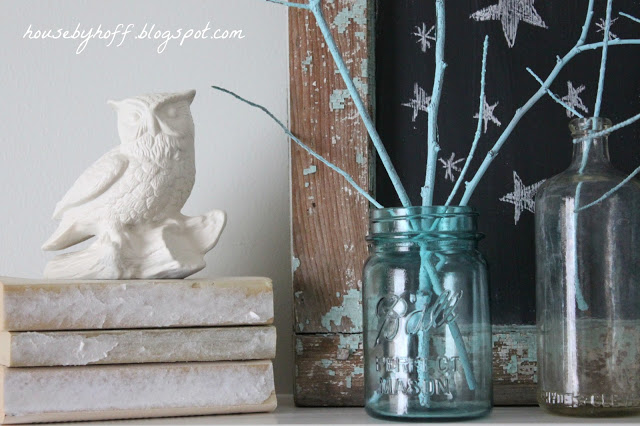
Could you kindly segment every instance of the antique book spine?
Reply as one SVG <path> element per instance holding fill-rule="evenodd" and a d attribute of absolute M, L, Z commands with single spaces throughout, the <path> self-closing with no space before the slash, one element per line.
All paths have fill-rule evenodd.
<path fill-rule="evenodd" d="M 45 331 L 181 327 L 256 325 L 272 324 L 273 318 L 273 300 L 272 281 L 267 278 L 241 278 L 170 280 L 86 281 L 69 281 L 29 280 L 10 278 L 0 278 L 0 330 L 13 331 Z"/>
<path fill-rule="evenodd" d="M 0 421 L 5 424 L 62 421 L 98 420 L 234 413 L 265 412 L 274 411 L 276 403 L 271 361 L 248 361 L 242 362 L 190 363 L 62 367 L 0 368 L 0 388 L 2 399 Z"/>
<path fill-rule="evenodd" d="M 276 347 L 276 331 L 274 326 L 248 326 L 244 327 L 147 329 L 91 331 L 15 332 L 0 332 L 0 365 L 12 367 L 71 366 L 97 364 L 121 364 L 175 362 L 208 362 L 213 361 L 275 359 Z"/>

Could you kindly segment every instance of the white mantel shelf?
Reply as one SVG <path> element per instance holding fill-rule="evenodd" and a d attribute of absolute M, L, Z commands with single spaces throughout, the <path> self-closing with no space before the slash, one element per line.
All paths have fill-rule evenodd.
<path fill-rule="evenodd" d="M 311 408 L 295 407 L 292 395 L 278 395 L 278 402 L 279 406 L 274 413 L 263 414 L 234 415 L 172 418 L 101 422 L 74 423 L 78 425 L 219 425 L 258 425 L 281 424 L 329 424 L 333 425 L 342 424 L 390 424 L 394 423 L 369 417 L 362 408 Z M 640 424 L 640 416 L 633 417 L 600 419 L 564 417 L 551 415 L 538 407 L 496 407 L 488 417 L 464 422 L 447 423 L 439 422 L 435 424 L 466 424 L 470 423 L 499 424 L 552 424 L 556 425 L 569 424 L 610 424 L 614 423 L 629 424 Z"/>

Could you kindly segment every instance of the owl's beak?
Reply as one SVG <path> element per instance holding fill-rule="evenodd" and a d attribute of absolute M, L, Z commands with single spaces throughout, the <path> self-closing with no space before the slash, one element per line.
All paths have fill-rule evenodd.
<path fill-rule="evenodd" d="M 159 132 L 160 134 L 161 129 L 157 119 L 155 117 L 151 117 L 151 122 L 148 129 L 148 131 L 154 138 Z"/>

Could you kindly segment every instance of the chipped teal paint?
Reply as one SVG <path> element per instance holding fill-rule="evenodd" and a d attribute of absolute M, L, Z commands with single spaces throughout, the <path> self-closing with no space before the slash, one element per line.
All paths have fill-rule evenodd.
<path fill-rule="evenodd" d="M 515 325 L 511 326 L 493 326 L 493 332 L 492 341 L 495 348 L 497 342 L 504 342 L 509 345 L 510 348 L 519 348 L 522 353 L 519 357 L 524 361 L 537 362 L 537 341 L 536 326 Z"/>
<path fill-rule="evenodd" d="M 350 97 L 348 90 L 335 89 L 330 97 L 330 107 L 331 111 L 339 110 L 343 110 L 345 107 L 345 101 Z"/>
<path fill-rule="evenodd" d="M 346 377 L 346 384 L 347 388 L 351 388 L 352 386 L 352 379 L 359 375 L 363 375 L 364 373 L 364 369 L 365 368 L 356 366 L 355 368 L 354 366 L 352 373 Z"/>
<path fill-rule="evenodd" d="M 338 349 L 349 349 L 350 353 L 352 353 L 358 349 L 362 342 L 362 336 L 359 334 L 340 334 L 339 337 L 340 341 L 338 345 Z"/>
<path fill-rule="evenodd" d="M 511 358 L 510 362 L 508 363 L 506 367 L 506 371 L 511 374 L 516 374 L 518 370 L 518 358 L 516 355 L 512 355 Z"/>
<path fill-rule="evenodd" d="M 363 318 L 361 300 L 361 291 L 354 289 L 350 289 L 347 293 L 343 295 L 343 301 L 341 306 L 333 306 L 330 311 L 322 317 L 321 322 L 322 326 L 329 331 L 333 331 L 333 327 L 338 327 L 342 326 L 343 319 L 349 319 L 353 326 L 349 329 L 349 332 L 362 332 L 363 328 Z"/>
<path fill-rule="evenodd" d="M 293 257 L 292 260 L 292 272 L 295 273 L 300 266 L 301 264 L 300 260 L 296 257 Z M 296 292 L 296 294 L 298 293 L 302 293 L 300 292 Z"/>
<path fill-rule="evenodd" d="M 305 176 L 316 173 L 317 172 L 317 168 L 315 165 L 311 165 L 310 167 L 303 169 L 303 175 Z"/>
<path fill-rule="evenodd" d="M 536 327 L 524 325 L 508 325 L 506 326 L 493 326 L 493 331 L 492 342 L 494 357 L 494 367 L 498 383 L 537 383 L 537 350 Z"/>
<path fill-rule="evenodd" d="M 331 360 L 325 359 L 321 359 L 323 360 L 320 360 L 321 365 L 326 369 L 331 365 L 332 365 L 333 361 Z"/>
<path fill-rule="evenodd" d="M 327 374 L 330 376 L 335 376 L 335 374 L 336 374 L 334 370 L 327 370 Z"/>
<path fill-rule="evenodd" d="M 360 93 L 364 95 L 368 95 L 369 89 L 368 85 L 361 80 L 360 78 L 356 77 L 353 80 L 356 87 Z"/>
<path fill-rule="evenodd" d="M 348 7 L 343 8 L 336 16 L 332 24 L 336 27 L 339 33 L 344 33 L 349 25 L 353 22 L 362 26 L 366 25 L 367 21 L 366 10 L 367 0 L 351 0 L 352 4 L 351 9 Z"/>
<path fill-rule="evenodd" d="M 368 59 L 363 59 L 361 63 L 361 72 L 362 78 L 368 78 L 369 74 L 369 69 L 368 67 L 369 63 Z"/>
<path fill-rule="evenodd" d="M 302 340 L 298 338 L 297 340 L 296 338 L 296 354 L 298 355 L 302 355 L 304 350 Z"/>
<path fill-rule="evenodd" d="M 312 63 L 313 61 L 313 56 L 308 51 L 308 55 L 306 59 L 302 61 L 302 68 L 304 72 L 305 72 L 309 71 L 309 67 Z"/>
<path fill-rule="evenodd" d="M 363 165 L 367 163 L 367 160 L 361 151 L 357 150 L 356 153 L 356 163 L 360 165 Z"/>

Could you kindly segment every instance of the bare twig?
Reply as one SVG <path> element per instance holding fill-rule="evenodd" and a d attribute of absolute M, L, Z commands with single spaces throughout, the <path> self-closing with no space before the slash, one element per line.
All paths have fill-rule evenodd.
<path fill-rule="evenodd" d="M 445 7 L 444 0 L 435 0 L 436 12 L 436 36 L 435 59 L 435 71 L 433 87 L 428 115 L 428 152 L 424 186 L 421 191 L 422 203 L 423 206 L 429 206 L 433 204 L 433 198 L 436 172 L 437 158 L 440 147 L 438 143 L 438 114 L 444 78 L 444 73 L 447 65 L 444 60 L 445 42 Z"/>
<path fill-rule="evenodd" d="M 580 47 L 583 46 L 592 20 L 594 0 L 589 0 L 589 3 L 585 20 L 580 37 L 576 44 L 563 58 L 559 58 L 555 66 L 547 78 L 539 89 L 522 107 L 518 108 L 514 116 L 497 141 L 488 153 L 473 178 L 468 183 L 462 198 L 460 205 L 467 205 L 477 186 L 500 150 L 524 115 L 545 95 L 553 82 L 565 65 L 575 56 L 581 52 Z"/>
<path fill-rule="evenodd" d="M 383 206 L 374 199 L 369 193 L 359 186 L 351 176 L 339 167 L 325 159 L 304 143 L 299 139 L 278 119 L 268 110 L 264 107 L 248 100 L 229 90 L 218 86 L 212 86 L 213 89 L 229 94 L 239 100 L 251 106 L 261 110 L 265 113 L 280 126 L 287 135 L 297 144 L 318 160 L 339 174 L 362 195 L 369 201 L 378 208 L 383 208 Z"/>
<path fill-rule="evenodd" d="M 489 41 L 489 37 L 485 36 L 483 48 L 483 55 L 481 73 L 480 100 L 477 125 L 476 130 L 470 151 L 468 155 L 463 168 L 444 206 L 449 206 L 453 200 L 461 184 L 464 180 L 467 171 L 473 158 L 480 138 L 482 133 L 482 120 L 484 115 L 485 97 L 485 83 L 486 73 L 487 57 Z"/>
<path fill-rule="evenodd" d="M 562 106 L 567 110 L 573 114 L 580 118 L 584 118 L 584 116 L 575 109 L 568 104 L 563 101 L 549 89 L 547 89 L 547 94 L 556 102 Z M 544 83 L 539 76 L 537 76 L 528 66 L 526 69 L 536 80 L 539 84 L 543 85 Z"/>

